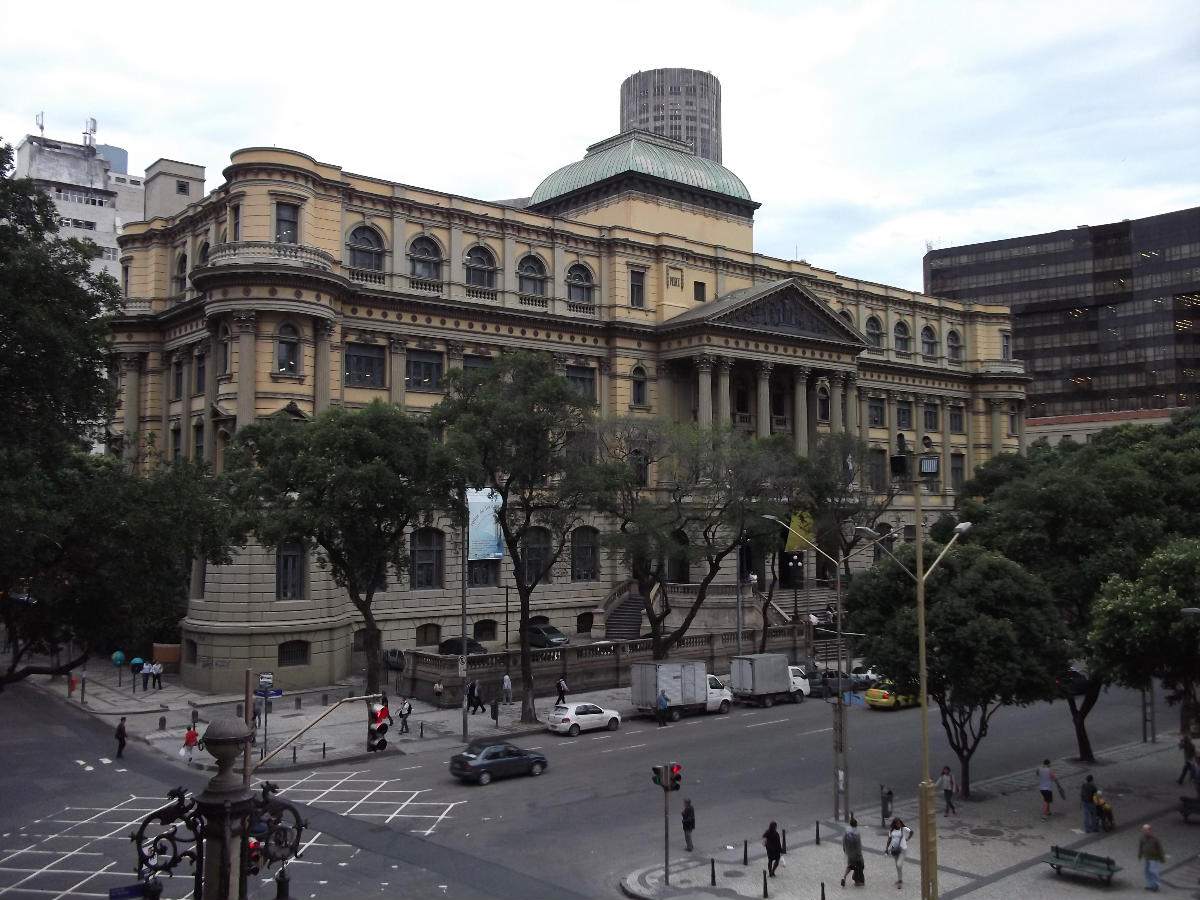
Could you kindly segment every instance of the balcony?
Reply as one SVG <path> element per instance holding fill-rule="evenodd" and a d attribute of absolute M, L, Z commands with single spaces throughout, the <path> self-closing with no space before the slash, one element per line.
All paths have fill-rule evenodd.
<path fill-rule="evenodd" d="M 495 302 L 498 298 L 498 293 L 495 289 L 467 285 L 465 291 L 468 300 L 484 301 Z"/>
<path fill-rule="evenodd" d="M 979 362 L 978 372 L 982 374 L 997 375 L 1025 375 L 1026 371 L 1024 361 L 1012 359 L 984 359 Z"/>
<path fill-rule="evenodd" d="M 409 282 L 409 289 L 415 292 L 440 295 L 443 289 L 443 283 L 439 280 L 422 279 L 415 277 L 410 277 Z"/>
<path fill-rule="evenodd" d="M 278 264 L 318 270 L 324 272 L 333 272 L 334 260 L 332 255 L 316 248 L 303 245 L 277 242 L 241 241 L 215 245 L 210 251 L 206 267 L 217 267 L 227 265 L 244 265 L 262 263 Z"/>
<path fill-rule="evenodd" d="M 384 286 L 386 282 L 387 277 L 384 272 L 378 270 L 346 267 L 345 270 L 350 280 L 357 283 Z"/>

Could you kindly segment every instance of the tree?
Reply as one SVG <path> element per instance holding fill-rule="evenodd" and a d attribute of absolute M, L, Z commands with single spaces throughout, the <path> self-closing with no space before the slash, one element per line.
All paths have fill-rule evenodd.
<path fill-rule="evenodd" d="M 0 611 L 13 651 L 7 670 L 0 677 L 0 687 L 33 674 L 59 674 L 85 663 L 91 651 L 145 647 L 151 641 L 176 641 L 179 621 L 186 609 L 189 562 L 195 556 L 218 562 L 226 559 L 229 529 L 214 479 L 206 466 L 185 461 L 155 468 L 145 476 L 132 474 L 116 459 L 77 452 L 64 454 L 53 471 L 34 463 L 0 483 L 0 504 L 12 513 L 0 535 Z M 64 648 L 71 651 L 67 659 L 44 664 L 33 661 L 33 655 L 45 654 L 56 658 Z"/>
<path fill-rule="evenodd" d="M 299 421 L 283 414 L 239 429 L 227 456 L 226 473 L 231 504 L 241 517 L 239 528 L 270 548 L 292 541 L 317 551 L 318 564 L 327 568 L 363 618 L 368 693 L 378 692 L 381 685 L 381 635 L 373 610 L 374 595 L 386 585 L 388 577 L 401 577 L 410 566 L 406 543 L 409 528 L 430 523 L 437 509 L 453 509 L 457 479 L 452 461 L 425 424 L 396 407 L 377 400 L 360 411 L 332 407 L 309 421 Z"/>
<path fill-rule="evenodd" d="M 448 447 L 462 468 L 467 486 L 492 489 L 498 498 L 496 517 L 512 567 L 512 575 L 519 599 L 519 625 L 522 690 L 522 722 L 537 722 L 528 629 L 533 591 L 550 573 L 576 528 L 584 524 L 610 487 L 613 468 L 597 460 L 594 441 L 594 402 L 556 372 L 554 358 L 548 354 L 521 352 L 502 356 L 488 370 L 452 370 L 446 375 L 447 395 L 430 414 L 432 420 L 446 426 Z"/>
<path fill-rule="evenodd" d="M 988 731 L 991 718 L 1000 707 L 1052 699 L 1056 677 L 1065 663 L 1062 622 L 1046 589 L 1018 565 L 978 545 L 959 544 L 926 579 L 927 676 L 928 696 L 936 703 L 947 738 L 960 763 L 960 782 L 964 796 L 970 795 L 970 761 Z M 918 628 L 914 578 L 900 567 L 914 570 L 915 546 L 907 543 L 896 552 L 899 562 L 888 557 L 855 579 L 846 606 L 865 635 L 860 641 L 864 657 L 887 673 L 902 691 L 919 693 Z M 934 558 L 940 547 L 927 543 L 926 558 Z"/>
<path fill-rule="evenodd" d="M 1200 680 L 1200 615 L 1182 613 L 1183 608 L 1200 608 L 1200 539 L 1177 539 L 1147 558 L 1135 581 L 1115 576 L 1104 585 L 1093 609 L 1092 624 L 1088 639 L 1091 666 L 1115 682 L 1136 688 L 1146 688 L 1154 677 L 1176 687 L 1181 709 L 1181 731 L 1188 734 L 1196 717 L 1196 687 Z"/>

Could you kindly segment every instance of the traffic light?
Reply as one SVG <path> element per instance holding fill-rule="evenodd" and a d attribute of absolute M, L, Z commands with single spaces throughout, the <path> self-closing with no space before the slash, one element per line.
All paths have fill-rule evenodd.
<path fill-rule="evenodd" d="M 384 736 L 387 732 L 388 728 L 387 720 L 388 716 L 388 709 L 378 702 L 370 702 L 368 706 L 369 715 L 367 745 L 368 752 L 382 751 L 386 748 L 387 742 Z"/>
<path fill-rule="evenodd" d="M 652 779 L 655 784 L 667 789 L 664 766 L 654 766 L 652 769 L 653 774 Z"/>
<path fill-rule="evenodd" d="M 673 762 L 668 765 L 669 775 L 669 790 L 676 791 L 681 789 L 681 772 L 682 768 L 680 764 Z"/>

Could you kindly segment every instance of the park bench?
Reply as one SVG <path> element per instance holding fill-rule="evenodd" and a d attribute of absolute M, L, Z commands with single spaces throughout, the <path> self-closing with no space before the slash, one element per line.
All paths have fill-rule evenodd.
<path fill-rule="evenodd" d="M 1096 876 L 1105 883 L 1111 885 L 1113 875 L 1122 869 L 1112 859 L 1081 851 L 1052 846 L 1050 853 L 1040 858 L 1053 868 L 1057 874 L 1061 874 L 1062 870 L 1066 869 Z"/>
<path fill-rule="evenodd" d="M 1189 817 L 1194 814 L 1200 816 L 1200 797 L 1196 797 L 1180 796 L 1180 811 L 1184 819 L 1185 823 L 1189 822 Z"/>

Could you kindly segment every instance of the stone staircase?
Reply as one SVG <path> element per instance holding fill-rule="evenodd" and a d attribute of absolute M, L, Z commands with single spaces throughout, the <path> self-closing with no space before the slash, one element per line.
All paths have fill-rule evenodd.
<path fill-rule="evenodd" d="M 641 637 L 643 621 L 643 601 L 640 595 L 630 594 L 627 598 L 609 612 L 605 620 L 605 638 L 609 640 L 632 640 Z"/>

